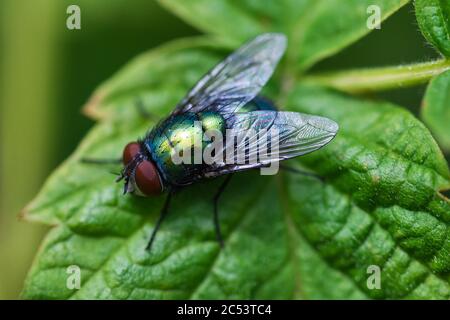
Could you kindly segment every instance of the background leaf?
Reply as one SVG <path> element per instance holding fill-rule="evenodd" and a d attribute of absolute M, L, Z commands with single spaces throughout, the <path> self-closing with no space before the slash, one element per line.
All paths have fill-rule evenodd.
<path fill-rule="evenodd" d="M 437 50 L 447 57 L 450 57 L 450 2 L 445 0 L 415 0 L 415 7 L 417 20 L 421 30 L 427 40 L 436 47 Z"/>
<path fill-rule="evenodd" d="M 91 117 L 97 119 L 112 117 L 120 117 L 123 109 L 128 113 L 130 109 L 136 110 L 136 103 L 139 99 L 151 109 L 168 112 L 183 96 L 191 84 L 196 81 L 208 70 L 206 66 L 212 66 L 217 59 L 217 51 L 221 46 L 216 42 L 205 37 L 175 40 L 136 57 L 110 79 L 97 88 L 84 108 L 84 112 Z M 168 81 L 160 81 L 164 78 Z"/>
<path fill-rule="evenodd" d="M 269 31 L 283 32 L 288 36 L 289 42 L 287 57 L 290 63 L 289 68 L 295 68 L 299 70 L 305 70 L 320 60 L 336 53 L 359 39 L 371 31 L 367 26 L 367 21 L 370 16 L 367 12 L 367 8 L 372 5 L 380 6 L 383 20 L 410 1 L 406 0 L 304 0 L 272 1 L 229 0 L 225 1 L 217 0 L 193 0 L 189 1 L 177 0 L 160 0 L 160 3 L 189 23 L 203 31 L 217 36 L 235 46 L 261 33 Z"/>
<path fill-rule="evenodd" d="M 432 80 L 428 87 L 427 91 L 425 95 L 422 107 L 422 116 L 427 125 L 429 126 L 442 146 L 445 150 L 450 150 L 450 70 Z"/>
<path fill-rule="evenodd" d="M 202 44 L 202 40 L 173 43 L 138 57 L 97 90 L 87 110 L 102 120 L 89 134 L 74 154 L 49 179 L 38 196 L 26 210 L 25 218 L 55 226 L 46 239 L 26 281 L 23 296 L 27 298 L 107 298 L 126 299 L 211 298 L 397 298 L 401 297 L 450 298 L 448 276 L 450 269 L 447 238 L 450 209 L 448 201 L 437 192 L 449 186 L 449 174 L 446 162 L 427 129 L 408 112 L 387 103 L 362 101 L 319 88 L 297 86 L 277 97 L 287 109 L 324 115 L 338 121 L 341 127 L 338 137 L 327 147 L 300 160 L 305 165 L 325 177 L 325 182 L 284 173 L 271 177 L 260 176 L 257 172 L 236 174 L 220 203 L 220 218 L 227 246 L 221 251 L 215 239 L 210 198 L 221 179 L 199 183 L 177 194 L 169 215 L 158 235 L 150 255 L 144 249 L 162 204 L 162 199 L 121 196 L 121 187 L 108 171 L 121 169 L 86 165 L 79 162 L 80 157 L 117 158 L 125 143 L 143 135 L 152 124 L 139 117 L 135 107 L 136 99 L 140 99 L 153 114 L 163 116 L 199 78 L 201 74 L 215 64 L 223 54 L 215 45 Z M 82 288 L 76 292 L 66 287 L 66 267 L 77 264 L 82 270 Z M 369 290 L 366 285 L 367 265 L 380 265 L 383 277 L 381 290 Z M 299 165 L 299 160 L 293 160 L 291 165 Z"/>

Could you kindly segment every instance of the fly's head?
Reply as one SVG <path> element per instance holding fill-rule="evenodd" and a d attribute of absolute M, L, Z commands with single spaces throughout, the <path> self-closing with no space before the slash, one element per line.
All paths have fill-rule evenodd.
<path fill-rule="evenodd" d="M 164 191 L 159 173 L 154 163 L 149 158 L 146 153 L 142 144 L 137 142 L 131 142 L 125 146 L 122 159 L 124 167 L 120 175 L 116 181 L 118 182 L 124 179 L 124 194 L 131 193 L 142 196 L 153 196 L 161 194 Z"/>

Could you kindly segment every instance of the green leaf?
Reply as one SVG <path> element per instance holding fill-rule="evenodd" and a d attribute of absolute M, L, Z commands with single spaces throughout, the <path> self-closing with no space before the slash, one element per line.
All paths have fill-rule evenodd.
<path fill-rule="evenodd" d="M 97 90 L 87 109 L 89 113 L 101 119 L 70 158 L 50 177 L 37 197 L 26 209 L 25 218 L 54 226 L 46 238 L 27 278 L 23 294 L 25 298 L 81 299 L 94 298 L 132 299 L 241 298 L 245 299 L 306 298 L 449 298 L 450 255 L 447 237 L 450 218 L 450 204 L 438 191 L 449 186 L 449 172 L 445 160 L 427 129 L 408 112 L 389 104 L 362 101 L 318 88 L 297 86 L 277 99 L 293 110 L 325 115 L 338 121 L 342 130 L 333 142 L 321 150 L 301 159 L 304 164 L 324 177 L 324 182 L 283 172 L 273 177 L 261 176 L 256 172 L 236 174 L 220 202 L 220 221 L 225 237 L 225 247 L 222 251 L 216 241 L 212 218 L 212 196 L 221 180 L 211 180 L 196 184 L 176 194 L 170 213 L 158 234 L 151 253 L 144 250 L 162 204 L 162 198 L 143 198 L 121 195 L 121 187 L 109 172 L 120 167 L 87 165 L 79 161 L 82 157 L 117 158 L 124 145 L 142 135 L 154 124 L 140 117 L 135 107 L 138 98 L 152 114 L 163 116 L 205 72 L 220 59 L 223 53 L 205 40 L 175 42 L 138 57 Z M 382 289 L 369 290 L 367 286 L 367 267 L 374 264 L 381 268 Z M 67 267 L 77 265 L 81 271 L 81 290 L 67 288 Z M 293 160 L 292 165 L 299 165 L 299 160 Z"/>
<path fill-rule="evenodd" d="M 427 125 L 431 128 L 431 130 L 435 135 L 441 146 L 447 150 L 450 150 L 450 75 L 450 71 L 447 71 L 432 80 L 427 89 L 422 106 L 422 116 Z"/>
<path fill-rule="evenodd" d="M 437 48 L 441 53 L 447 57 L 450 57 L 450 2 L 445 0 L 415 0 L 415 8 L 417 20 L 421 30 L 427 40 Z"/>
<path fill-rule="evenodd" d="M 448 240 L 450 216 L 450 202 L 438 191 L 450 188 L 449 171 L 445 160 L 437 145 L 425 127 L 406 111 L 387 103 L 363 102 L 313 87 L 298 87 L 292 92 L 288 101 L 294 110 L 324 115 L 336 119 L 341 129 L 336 140 L 322 151 L 302 158 L 304 164 L 328 179 L 326 185 L 318 181 L 307 183 L 300 177 L 290 176 L 290 183 L 287 190 L 292 203 L 295 225 L 331 266 L 349 275 L 362 288 L 367 279 L 366 266 L 371 265 L 380 266 L 382 274 L 382 290 L 367 292 L 370 296 L 378 298 L 448 298 L 450 294 L 449 276 L 450 272 L 450 244 Z"/>
<path fill-rule="evenodd" d="M 203 31 L 217 36 L 233 45 L 237 45 L 260 33 L 271 31 L 283 32 L 288 36 L 289 44 L 287 57 L 290 63 L 290 68 L 304 70 L 321 60 L 336 53 L 364 36 L 371 31 L 367 26 L 367 21 L 372 13 L 367 9 L 372 5 L 378 5 L 381 11 L 381 19 L 385 20 L 397 10 L 410 1 L 408 0 L 302 0 L 272 1 L 230 0 L 226 1 L 218 0 L 159 0 L 161 4 L 189 23 Z"/>

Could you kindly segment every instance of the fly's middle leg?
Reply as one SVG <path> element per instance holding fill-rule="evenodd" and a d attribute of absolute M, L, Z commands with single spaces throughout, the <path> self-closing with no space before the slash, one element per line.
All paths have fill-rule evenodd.
<path fill-rule="evenodd" d="M 230 181 L 232 177 L 232 174 L 228 174 L 225 179 L 219 187 L 213 199 L 214 211 L 214 222 L 216 234 L 217 239 L 222 248 L 224 247 L 224 243 L 222 235 L 219 221 L 218 210 L 218 202 L 220 197 L 224 191 L 226 187 Z"/>
<path fill-rule="evenodd" d="M 168 211 L 169 211 L 170 203 L 172 196 L 172 192 L 169 192 L 167 196 L 161 211 L 159 217 L 153 230 L 146 248 L 147 251 L 150 251 L 155 238 L 156 234 L 160 227 L 162 222 L 167 215 Z"/>

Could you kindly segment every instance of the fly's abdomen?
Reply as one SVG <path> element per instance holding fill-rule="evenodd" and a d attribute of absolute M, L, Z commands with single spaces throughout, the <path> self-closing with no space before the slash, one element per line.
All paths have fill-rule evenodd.
<path fill-rule="evenodd" d="M 259 96 L 257 96 L 252 100 L 248 103 L 239 109 L 238 112 L 248 112 L 264 110 L 271 110 L 275 111 L 277 110 L 275 106 L 272 101 L 263 97 Z"/>

